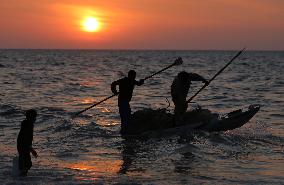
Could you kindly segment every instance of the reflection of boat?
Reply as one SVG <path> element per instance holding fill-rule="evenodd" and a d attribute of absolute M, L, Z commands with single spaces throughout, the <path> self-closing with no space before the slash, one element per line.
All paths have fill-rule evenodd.
<path fill-rule="evenodd" d="M 222 116 L 218 114 L 212 114 L 209 110 L 203 109 L 197 109 L 190 112 L 186 112 L 183 120 L 184 124 L 179 125 L 178 127 L 182 127 L 187 126 L 184 128 L 195 130 L 201 130 L 210 132 L 231 130 L 242 126 L 250 120 L 259 110 L 260 106 L 258 105 L 250 105 L 248 108 L 236 110 Z M 148 131 L 169 129 L 170 128 L 178 128 L 174 124 L 174 117 L 172 113 L 167 113 L 166 109 L 159 109 L 157 110 L 147 109 L 137 111 L 132 114 L 131 123 L 127 129 L 127 134 L 140 134 Z"/>

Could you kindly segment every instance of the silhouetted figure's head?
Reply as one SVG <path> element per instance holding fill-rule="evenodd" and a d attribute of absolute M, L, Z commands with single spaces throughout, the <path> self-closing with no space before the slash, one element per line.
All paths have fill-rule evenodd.
<path fill-rule="evenodd" d="M 132 80 L 135 80 L 136 76 L 136 72 L 134 70 L 130 70 L 128 73 L 128 78 Z"/>
<path fill-rule="evenodd" d="M 189 79 L 189 73 L 188 73 L 184 71 L 183 71 L 179 73 L 177 77 L 178 77 L 179 80 L 184 81 L 188 81 Z"/>
<path fill-rule="evenodd" d="M 31 121 L 35 121 L 36 119 L 37 114 L 36 110 L 32 109 L 28 110 L 27 110 L 25 114 L 26 115 L 26 119 Z"/>

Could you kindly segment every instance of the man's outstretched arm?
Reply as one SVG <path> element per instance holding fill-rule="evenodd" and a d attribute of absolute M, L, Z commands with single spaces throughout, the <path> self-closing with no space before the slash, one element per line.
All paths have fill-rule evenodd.
<path fill-rule="evenodd" d="M 144 79 L 140 79 L 139 81 L 135 81 L 135 85 L 140 86 L 144 84 Z"/>
<path fill-rule="evenodd" d="M 192 81 L 202 81 L 204 83 L 208 83 L 208 81 L 203 77 L 195 73 L 189 73 L 189 80 Z"/>

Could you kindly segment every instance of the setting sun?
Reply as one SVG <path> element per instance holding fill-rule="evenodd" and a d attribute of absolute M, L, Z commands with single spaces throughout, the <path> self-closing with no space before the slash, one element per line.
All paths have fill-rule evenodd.
<path fill-rule="evenodd" d="M 90 17 L 86 18 L 83 22 L 83 29 L 88 32 L 95 32 L 99 30 L 100 24 L 98 20 L 96 18 L 92 17 Z"/>

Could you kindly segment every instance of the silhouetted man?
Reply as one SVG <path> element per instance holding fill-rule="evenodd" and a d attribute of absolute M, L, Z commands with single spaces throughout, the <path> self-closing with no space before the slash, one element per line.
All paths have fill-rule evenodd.
<path fill-rule="evenodd" d="M 19 156 L 19 165 L 20 175 L 22 176 L 26 176 L 29 169 L 31 168 L 32 164 L 30 153 L 32 153 L 34 157 L 38 157 L 37 153 L 32 147 L 33 135 L 33 131 L 34 123 L 36 120 L 37 113 L 35 110 L 31 109 L 31 110 L 26 111 L 26 119 L 22 121 L 21 126 L 20 132 L 19 132 L 17 140 L 17 148 Z"/>
<path fill-rule="evenodd" d="M 184 71 L 183 71 L 179 73 L 178 72 L 177 78 L 176 76 L 171 86 L 171 92 L 172 100 L 174 103 L 175 107 L 174 111 L 175 117 L 175 125 L 179 125 L 184 124 L 183 116 L 186 111 L 188 107 L 188 102 L 187 104 L 186 99 L 191 83 L 191 81 L 201 81 L 204 83 L 208 83 L 208 81 L 206 79 L 199 75 L 195 73 L 188 73 Z"/>
<path fill-rule="evenodd" d="M 134 70 L 130 70 L 127 77 L 123 78 L 113 82 L 111 85 L 111 89 L 114 94 L 118 94 L 118 92 L 116 88 L 117 84 L 119 86 L 119 90 L 118 101 L 119 111 L 121 119 L 121 132 L 122 134 L 126 133 L 126 130 L 127 126 L 129 123 L 131 115 L 131 109 L 129 103 L 131 100 L 134 88 L 135 85 L 139 86 L 143 84 L 144 82 L 144 80 L 142 79 L 138 81 L 135 80 L 136 76 L 136 72 Z"/>

